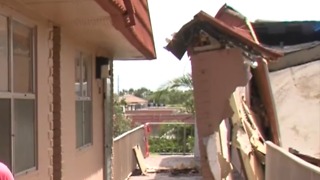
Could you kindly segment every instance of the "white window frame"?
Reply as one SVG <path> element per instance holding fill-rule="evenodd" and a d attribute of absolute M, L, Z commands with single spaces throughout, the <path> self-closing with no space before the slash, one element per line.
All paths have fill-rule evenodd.
<path fill-rule="evenodd" d="M 37 115 L 36 80 L 36 38 L 37 34 L 36 30 L 36 26 L 33 25 L 12 17 L 1 14 L 0 15 L 7 19 L 7 28 L 8 54 L 7 58 L 8 62 L 8 69 L 9 67 L 8 76 L 8 91 L 6 92 L 0 91 L 0 99 L 10 99 L 10 105 L 11 113 L 10 111 L 11 131 L 11 162 L 11 166 L 12 172 L 16 175 L 25 174 L 38 168 L 37 136 Z M 15 132 L 15 117 L 14 100 L 19 100 L 22 99 L 30 99 L 34 100 L 34 117 L 33 121 L 34 137 L 34 166 L 30 168 L 23 170 L 19 172 L 15 172 Z M 31 39 L 31 46 L 32 72 L 32 92 L 27 92 L 23 93 L 19 92 L 14 92 L 14 72 L 13 65 L 14 61 L 13 56 L 13 23 L 14 21 L 19 23 L 31 29 L 31 34 L 32 32 Z M 1 81 L 1 76 L 0 79 Z"/>
<path fill-rule="evenodd" d="M 82 118 L 82 127 L 81 131 L 82 135 L 82 140 L 81 144 L 78 144 L 78 132 L 77 125 L 78 121 L 77 118 L 77 114 L 76 115 L 76 126 L 75 124 L 76 132 L 76 148 L 78 149 L 82 149 L 92 145 L 93 143 L 93 125 L 92 100 L 92 83 L 93 77 L 92 64 L 92 57 L 90 54 L 81 52 L 79 53 L 78 53 L 75 59 L 75 70 L 76 72 L 77 63 L 77 59 L 79 59 L 80 63 L 80 82 L 79 86 L 80 96 L 75 92 L 76 99 L 76 103 L 81 102 L 83 108 L 85 102 L 89 102 L 90 104 L 90 119 L 88 120 L 90 124 L 90 141 L 86 143 L 86 129 L 85 122 L 85 120 L 86 122 L 84 110 L 82 113 L 81 120 Z M 84 95 L 83 90 L 83 86 L 82 82 L 84 74 L 83 75 L 84 61 L 86 61 L 86 59 L 89 63 L 89 67 L 87 67 L 89 77 L 86 78 L 88 78 L 87 87 L 87 93 L 90 92 L 89 95 Z M 75 83 L 77 83 L 76 77 L 77 75 L 75 71 L 75 73 Z M 75 113 L 77 113 L 77 108 L 76 104 L 75 107 Z M 86 57 L 90 57 L 88 59 L 84 58 Z"/>

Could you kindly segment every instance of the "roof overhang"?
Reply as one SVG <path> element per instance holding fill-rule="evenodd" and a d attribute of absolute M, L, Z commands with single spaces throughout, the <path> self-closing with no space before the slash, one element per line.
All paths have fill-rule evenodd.
<path fill-rule="evenodd" d="M 320 60 L 320 42 L 316 40 L 316 42 L 307 43 L 303 44 L 300 44 L 292 46 L 276 47 L 271 47 L 277 49 L 278 49 L 284 52 L 285 55 L 283 57 L 279 58 L 279 60 L 268 64 L 268 68 L 270 72 L 276 71 L 308 63 L 314 61 Z"/>
<path fill-rule="evenodd" d="M 146 59 L 156 59 L 155 50 L 147 0 L 136 1 L 104 0 L 84 0 L 80 1 L 76 0 L 20 0 L 22 3 L 34 12 L 48 19 L 61 28 L 70 35 L 77 39 L 83 40 L 97 48 L 108 52 L 111 57 L 115 59 L 131 60 Z"/>
<path fill-rule="evenodd" d="M 230 26 L 224 23 L 220 20 L 211 16 L 201 10 L 199 13 L 195 15 L 193 20 L 184 25 L 174 36 L 172 40 L 170 41 L 166 47 L 166 49 L 173 53 L 178 59 L 181 59 L 185 53 L 190 47 L 194 45 L 195 38 L 198 38 L 203 31 L 215 39 L 219 43 L 219 47 L 225 48 L 232 47 L 236 47 L 240 48 L 249 55 L 254 56 L 260 56 L 269 60 L 275 60 L 283 55 L 282 53 L 271 50 L 264 47 L 257 43 L 251 38 L 243 34 L 238 32 L 237 29 Z"/>

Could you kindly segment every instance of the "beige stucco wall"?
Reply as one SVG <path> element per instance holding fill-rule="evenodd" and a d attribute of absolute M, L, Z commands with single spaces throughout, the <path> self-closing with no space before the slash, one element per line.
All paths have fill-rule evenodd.
<path fill-rule="evenodd" d="M 61 114 L 62 128 L 62 156 L 63 160 L 62 167 L 62 173 L 63 179 L 102 179 L 103 175 L 103 115 L 102 88 L 102 83 L 95 80 L 95 65 L 93 60 L 92 67 L 92 75 L 93 79 L 92 83 L 93 121 L 93 144 L 81 150 L 76 149 L 76 134 L 75 129 L 76 125 L 75 118 L 75 103 L 74 80 L 74 61 L 76 52 L 81 51 L 95 55 L 98 48 L 90 47 L 85 42 L 75 41 L 75 37 L 62 33 L 61 52 L 61 88 L 62 110 Z M 36 54 L 37 60 L 36 67 L 37 99 L 37 140 L 38 146 L 37 151 L 37 159 L 38 169 L 27 173 L 16 175 L 16 180 L 43 180 L 50 179 L 50 174 L 52 174 L 52 160 L 49 159 L 52 157 L 52 131 L 49 130 L 52 128 L 52 105 L 52 78 L 49 73 L 52 73 L 52 62 L 50 50 L 52 43 L 50 39 L 50 32 L 52 29 L 52 24 L 31 11 L 18 4 L 13 1 L 6 1 L 6 3 L 0 0 L 0 13 L 5 16 L 10 16 L 23 22 L 37 26 L 37 47 Z M 101 49 L 99 49 L 99 55 L 101 55 Z"/>
<path fill-rule="evenodd" d="M 103 126 L 102 95 L 99 91 L 99 87 L 101 87 L 101 82 L 98 82 L 93 78 L 92 84 L 93 120 L 93 144 L 80 150 L 76 148 L 76 138 L 75 99 L 74 77 L 75 57 L 77 52 L 81 51 L 95 55 L 94 49 L 81 42 L 73 40 L 71 37 L 66 34 L 62 33 L 61 52 L 62 61 L 61 64 L 61 88 L 62 110 L 61 117 L 62 115 L 62 137 L 63 179 L 102 179 L 103 173 Z M 95 65 L 93 60 L 92 67 L 92 78 L 95 74 L 94 73 Z"/>
<path fill-rule="evenodd" d="M 49 163 L 52 152 L 50 149 L 50 135 L 48 131 L 50 126 L 49 122 L 50 114 L 49 97 L 50 99 L 49 82 L 49 68 L 48 64 L 49 50 L 50 44 L 48 40 L 49 36 L 50 26 L 48 22 L 34 16 L 28 11 L 24 9 L 10 1 L 3 3 L 3 1 L 0 1 L 0 9 L 1 15 L 6 16 L 10 16 L 20 22 L 25 23 L 32 26 L 37 26 L 37 31 L 38 37 L 36 43 L 39 48 L 40 46 L 42 50 L 36 51 L 37 60 L 36 64 L 37 74 L 35 82 L 36 82 L 37 98 L 37 111 L 36 115 L 37 121 L 37 153 L 38 154 L 37 159 L 38 169 L 30 171 L 26 173 L 20 174 L 15 176 L 15 180 L 40 180 L 49 179 L 48 177 L 50 165 Z"/>

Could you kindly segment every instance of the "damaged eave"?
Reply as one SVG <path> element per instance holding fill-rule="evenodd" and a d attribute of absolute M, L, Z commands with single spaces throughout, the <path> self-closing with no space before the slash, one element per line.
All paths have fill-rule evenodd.
<path fill-rule="evenodd" d="M 111 15 L 112 22 L 115 28 L 120 31 L 137 50 L 142 53 L 143 57 L 137 57 L 137 59 L 147 59 L 149 60 L 156 59 L 156 53 L 155 49 L 153 33 L 151 25 L 151 21 L 150 17 L 148 4 L 147 0 L 136 1 L 124 0 L 95 0 L 103 9 Z"/>
<path fill-rule="evenodd" d="M 184 25 L 168 44 L 165 48 L 173 54 L 179 59 L 181 59 L 190 46 L 191 47 L 194 42 L 194 38 L 198 36 L 200 32 L 204 31 L 206 33 L 215 39 L 220 43 L 221 47 L 236 47 L 240 48 L 245 52 L 251 55 L 256 56 L 261 56 L 269 60 L 275 60 L 282 56 L 282 53 L 271 50 L 264 47 L 238 32 L 234 29 L 221 21 L 213 17 L 202 11 L 195 15 L 193 20 Z"/>

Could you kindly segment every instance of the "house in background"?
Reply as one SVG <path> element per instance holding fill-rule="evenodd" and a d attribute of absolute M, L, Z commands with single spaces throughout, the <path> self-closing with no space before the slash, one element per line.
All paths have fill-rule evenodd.
<path fill-rule="evenodd" d="M 131 60 L 155 59 L 155 51 L 147 1 L 97 0 L 76 1 L 72 0 L 0 0 L 0 129 L 0 160 L 9 166 L 17 180 L 72 179 L 111 179 L 112 175 L 112 136 L 113 74 L 113 59 Z"/>
<path fill-rule="evenodd" d="M 127 117 L 129 117 L 132 121 L 132 125 L 134 126 L 147 123 L 151 123 L 174 122 L 182 122 L 190 124 L 194 124 L 194 118 L 192 114 L 186 113 L 181 112 L 181 109 L 177 107 L 168 107 L 163 104 L 157 104 L 151 103 L 147 100 L 133 95 L 131 94 L 126 94 L 121 96 L 120 96 L 118 100 L 121 104 L 124 104 L 123 107 L 125 113 Z"/>
<path fill-rule="evenodd" d="M 135 96 L 131 94 L 126 94 L 120 97 L 119 98 L 120 101 L 125 103 L 125 110 L 128 111 L 134 111 L 139 109 L 148 107 L 148 100 Z"/>

